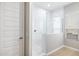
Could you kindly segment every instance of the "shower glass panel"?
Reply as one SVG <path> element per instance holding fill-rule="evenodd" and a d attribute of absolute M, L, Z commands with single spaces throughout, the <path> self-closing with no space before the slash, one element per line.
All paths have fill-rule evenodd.
<path fill-rule="evenodd" d="M 45 46 L 44 41 L 45 43 L 44 39 L 44 35 L 46 31 L 46 27 L 45 29 L 46 23 L 45 25 L 46 21 L 46 11 L 38 7 L 32 5 L 32 55 L 39 56 L 46 54 L 45 53 L 44 48 L 45 48 L 44 44 Z"/>

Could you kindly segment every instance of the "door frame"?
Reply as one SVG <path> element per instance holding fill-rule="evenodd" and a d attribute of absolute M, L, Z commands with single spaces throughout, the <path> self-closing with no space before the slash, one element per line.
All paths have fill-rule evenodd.
<path fill-rule="evenodd" d="M 24 13 L 24 56 L 32 56 L 32 28 L 31 15 L 31 3 L 29 2 L 25 2 L 23 3 L 24 7 L 24 11 L 23 9 Z"/>
<path fill-rule="evenodd" d="M 24 25 L 24 20 L 25 22 L 24 17 L 24 3 L 23 2 L 19 2 L 20 4 L 20 23 L 19 30 L 20 28 L 19 33 L 20 31 L 19 39 L 19 54 L 20 56 L 24 56 L 24 47 L 25 35 L 24 37 L 25 33 L 24 35 L 24 28 L 25 30 Z M 20 38 L 21 36 L 22 38 L 21 40 Z"/>

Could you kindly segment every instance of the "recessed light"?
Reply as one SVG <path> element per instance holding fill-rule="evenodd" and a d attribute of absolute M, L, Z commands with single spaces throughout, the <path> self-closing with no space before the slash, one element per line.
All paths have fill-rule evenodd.
<path fill-rule="evenodd" d="M 48 4 L 48 7 L 50 7 L 50 4 Z"/>

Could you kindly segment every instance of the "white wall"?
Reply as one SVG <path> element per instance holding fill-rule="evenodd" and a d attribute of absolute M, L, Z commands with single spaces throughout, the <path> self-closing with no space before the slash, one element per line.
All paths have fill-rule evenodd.
<path fill-rule="evenodd" d="M 64 9 L 63 8 L 59 8 L 59 9 L 54 10 L 56 11 L 50 11 L 52 12 L 48 11 L 47 14 L 47 32 L 46 36 L 47 40 L 46 47 L 47 45 L 46 49 L 47 47 L 46 51 L 47 53 L 50 52 L 55 49 L 58 48 L 64 44 L 63 34 L 62 29 L 63 31 L 63 24 L 64 18 L 63 20 L 64 16 Z M 56 24 L 55 25 L 57 28 L 54 30 L 54 22 L 56 19 L 60 20 L 60 25 L 61 28 L 59 28 L 56 26 L 60 26 Z M 58 23 L 59 23 L 59 22 L 58 21 Z M 59 32 L 59 30 L 60 30 L 60 31 Z"/>
<path fill-rule="evenodd" d="M 67 31 L 70 32 L 74 33 L 72 32 L 78 33 L 79 36 L 79 3 L 77 2 L 73 3 L 72 4 L 65 7 L 65 36 L 66 36 Z M 79 41 L 74 39 L 68 39 L 65 37 L 65 45 L 67 45 L 71 47 L 79 49 Z M 78 39 L 79 39 L 79 38 L 78 37 Z"/>
<path fill-rule="evenodd" d="M 46 11 L 42 9 L 32 5 L 32 55 L 42 55 L 46 52 L 44 51 L 45 49 L 45 48 L 44 44 L 45 46 L 44 41 L 45 43 L 44 39 L 44 35 L 46 31 L 46 27 L 45 29 L 46 25 Z M 36 30 L 36 32 L 33 31 Z"/>

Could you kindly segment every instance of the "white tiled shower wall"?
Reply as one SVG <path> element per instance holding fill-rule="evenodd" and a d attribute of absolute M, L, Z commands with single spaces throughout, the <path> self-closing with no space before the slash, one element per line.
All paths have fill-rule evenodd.
<path fill-rule="evenodd" d="M 63 33 L 63 29 L 64 15 L 64 8 L 62 7 L 55 10 L 51 11 L 49 11 L 47 13 L 47 28 L 46 39 L 47 37 L 46 42 L 47 40 L 46 45 L 46 52 L 48 53 L 55 49 L 60 47 L 60 46 L 64 45 L 64 40 Z M 57 28 L 54 28 L 54 26 L 53 27 L 55 20 L 54 22 L 55 18 L 59 18 L 57 20 L 61 21 L 57 23 L 57 24 L 59 25 L 57 25 L 55 23 L 55 27 L 57 27 Z M 59 26 L 61 27 L 58 28 L 58 26 Z M 60 24 L 59 24 L 58 23 L 62 23 Z"/>
<path fill-rule="evenodd" d="M 77 33 L 79 36 L 79 2 L 74 2 L 76 3 L 73 3 L 65 7 L 65 34 L 68 35 L 66 33 L 70 32 L 73 33 Z M 65 45 L 78 49 L 79 49 L 79 38 L 78 36 L 78 40 L 73 39 L 69 39 L 65 38 Z"/>
<path fill-rule="evenodd" d="M 63 41 L 64 43 L 63 35 L 63 31 L 62 33 L 63 27 L 62 25 L 64 24 L 61 24 L 61 27 L 59 30 L 60 30 L 59 33 L 54 33 L 53 23 L 54 19 L 53 18 L 59 17 L 58 21 L 60 18 L 60 22 L 62 23 L 64 16 L 64 10 L 65 9 L 61 8 L 53 12 L 47 11 L 38 7 L 32 5 L 32 55 L 43 55 L 44 53 L 48 54 L 46 53 L 50 52 L 55 49 L 58 48 L 64 44 Z M 36 30 L 36 32 L 33 31 Z"/>

